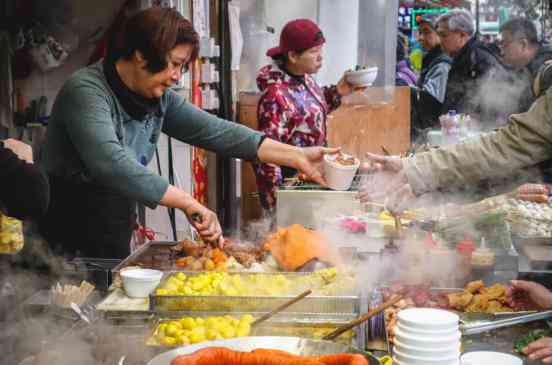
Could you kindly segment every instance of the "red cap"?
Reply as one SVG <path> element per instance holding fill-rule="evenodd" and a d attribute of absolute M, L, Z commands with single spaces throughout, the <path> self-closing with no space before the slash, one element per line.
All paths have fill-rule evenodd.
<path fill-rule="evenodd" d="M 287 23 L 281 32 L 279 46 L 269 49 L 266 53 L 267 56 L 272 57 L 292 51 L 301 51 L 315 47 L 325 43 L 325 39 L 321 30 L 314 22 L 308 19 L 297 19 Z"/>

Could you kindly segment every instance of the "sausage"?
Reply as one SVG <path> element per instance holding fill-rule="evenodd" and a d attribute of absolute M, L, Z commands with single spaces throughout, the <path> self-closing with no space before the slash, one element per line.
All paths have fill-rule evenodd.
<path fill-rule="evenodd" d="M 226 348 L 216 347 L 202 349 L 190 355 L 177 356 L 171 363 L 171 365 L 325 365 L 316 358 L 311 358 L 293 355 L 279 350 L 270 350 L 262 349 L 251 352 L 239 352 L 230 350 Z"/>
<path fill-rule="evenodd" d="M 541 194 L 546 195 L 548 194 L 548 190 L 546 186 L 539 184 L 525 184 L 521 186 L 517 189 L 518 196 L 519 195 L 524 195 Z"/>
<path fill-rule="evenodd" d="M 329 355 L 319 356 L 317 359 L 325 365 L 369 365 L 369 364 L 365 357 L 359 354 L 351 354 L 344 353 L 340 354 Z"/>
<path fill-rule="evenodd" d="M 531 202 L 542 203 L 548 203 L 549 200 L 547 195 L 543 194 L 520 194 L 519 196 L 518 194 L 518 199 Z"/>

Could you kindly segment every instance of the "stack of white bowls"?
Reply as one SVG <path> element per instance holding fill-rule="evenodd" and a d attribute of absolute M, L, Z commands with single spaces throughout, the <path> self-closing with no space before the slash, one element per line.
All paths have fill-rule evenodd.
<path fill-rule="evenodd" d="M 459 318 L 456 314 L 443 310 L 427 308 L 411 308 L 399 312 L 397 324 L 395 328 L 395 339 L 393 355 L 395 365 L 459 365 L 461 341 L 461 334 L 459 330 Z"/>

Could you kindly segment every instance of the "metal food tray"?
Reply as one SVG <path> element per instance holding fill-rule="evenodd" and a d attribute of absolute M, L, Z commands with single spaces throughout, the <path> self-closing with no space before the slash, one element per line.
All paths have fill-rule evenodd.
<path fill-rule="evenodd" d="M 385 317 L 382 313 L 379 318 L 383 321 L 383 333 L 372 334 L 370 326 L 367 322 L 366 328 L 367 350 L 379 350 L 391 353 L 393 345 L 389 340 L 389 336 Z M 485 338 L 495 337 L 497 333 L 499 337 L 513 337 L 509 333 L 509 328 L 494 329 L 492 334 L 486 333 L 467 335 L 463 335 L 462 343 L 465 350 L 469 349 L 474 350 L 471 346 L 467 346 L 467 344 L 483 342 Z M 486 313 L 468 312 L 463 312 L 453 311 L 458 314 L 462 323 L 468 327 L 478 325 L 484 322 L 489 322 L 491 321 L 478 318 L 479 315 L 486 315 Z M 539 322 L 543 326 L 547 326 L 548 322 L 544 320 L 543 321 L 533 322 L 517 325 L 511 328 L 516 329 L 517 333 L 535 328 Z M 432 292 L 445 294 L 461 292 L 463 288 L 429 288 Z M 520 312 L 506 312 L 496 313 L 498 319 L 514 317 L 532 312 L 522 311 Z M 387 288 L 385 285 L 379 288 Z"/>
<path fill-rule="evenodd" d="M 175 254 L 170 249 L 180 242 L 174 241 L 150 241 L 139 248 L 113 268 L 112 273 L 119 273 L 124 268 L 131 266 L 139 266 L 152 269 L 158 269 L 164 271 L 177 269 L 174 262 Z"/>
<path fill-rule="evenodd" d="M 321 338 L 313 338 L 312 334 L 318 329 L 328 328 L 330 332 L 356 318 L 355 314 L 345 318 L 345 316 L 330 316 L 312 315 L 294 316 L 282 315 L 276 315 L 267 321 L 252 329 L 250 336 L 274 336 L 297 337 L 319 340 Z M 152 329 L 146 341 L 147 346 L 165 349 L 172 347 L 160 344 L 156 338 L 158 326 L 162 323 L 172 321 L 184 317 L 204 318 L 208 317 L 229 315 L 227 312 L 199 312 L 182 312 L 178 313 L 173 313 L 159 317 L 154 321 Z M 349 338 L 343 334 L 334 341 L 340 343 L 353 346 L 359 348 L 363 348 L 365 341 L 365 330 L 364 326 L 358 326 L 353 329 L 353 335 Z M 236 318 L 249 313 L 241 312 L 229 314 Z"/>
<path fill-rule="evenodd" d="M 154 291 L 150 296 L 150 310 L 154 312 L 224 312 L 228 313 L 245 312 L 253 314 L 269 312 L 296 296 L 294 295 L 270 296 L 266 295 L 254 296 L 231 296 L 217 295 L 195 296 L 173 295 L 156 295 Z M 327 296 L 319 295 L 311 295 L 294 304 L 282 312 L 288 313 L 317 314 L 326 314 L 340 316 L 347 316 L 360 313 L 361 299 L 359 293 L 353 293 L 346 295 Z M 288 273 L 283 272 L 273 273 L 241 273 L 234 273 L 241 276 L 256 275 L 283 275 L 290 278 L 306 276 L 312 273 Z M 166 273 L 158 288 L 172 275 L 178 272 Z M 185 272 L 187 276 L 201 275 L 203 272 Z"/>

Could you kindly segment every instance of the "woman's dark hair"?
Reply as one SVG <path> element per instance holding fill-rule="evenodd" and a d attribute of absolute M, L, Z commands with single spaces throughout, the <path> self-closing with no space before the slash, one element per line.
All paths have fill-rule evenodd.
<path fill-rule="evenodd" d="M 199 49 L 199 37 L 190 22 L 174 9 L 154 7 L 141 11 L 128 19 L 119 32 L 112 37 L 108 50 L 108 58 L 114 62 L 121 58 L 130 59 L 135 51 L 139 51 L 147 62 L 146 69 L 154 74 L 163 70 L 168 66 L 167 56 L 172 49 L 181 44 L 189 44 L 193 47 L 189 63 L 194 61 L 198 57 Z"/>

